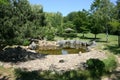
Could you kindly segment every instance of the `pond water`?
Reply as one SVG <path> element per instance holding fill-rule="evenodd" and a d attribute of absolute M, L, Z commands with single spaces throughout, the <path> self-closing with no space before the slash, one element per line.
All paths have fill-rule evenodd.
<path fill-rule="evenodd" d="M 35 50 L 39 53 L 44 54 L 57 55 L 63 54 L 61 55 L 70 54 L 78 54 L 81 50 L 82 53 L 86 52 L 86 49 L 84 48 L 74 49 L 76 48 L 59 48 L 55 49 L 39 49 Z"/>

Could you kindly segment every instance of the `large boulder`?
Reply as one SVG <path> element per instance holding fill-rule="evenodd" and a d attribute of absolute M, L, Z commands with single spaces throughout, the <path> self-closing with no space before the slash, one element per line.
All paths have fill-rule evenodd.
<path fill-rule="evenodd" d="M 65 40 L 60 40 L 62 41 L 57 41 L 57 46 L 58 44 L 60 48 L 64 48 L 63 47 L 65 43 Z"/>
<path fill-rule="evenodd" d="M 87 43 L 86 42 L 82 42 L 79 40 L 60 40 L 62 41 L 58 41 L 57 44 L 60 46 L 58 47 L 65 48 L 76 48 L 77 49 L 87 47 Z"/>
<path fill-rule="evenodd" d="M 70 44 L 71 46 L 70 40 L 66 40 L 64 46 L 64 48 L 70 48 Z"/>
<path fill-rule="evenodd" d="M 93 47 L 96 46 L 96 42 L 94 41 L 87 43 L 87 46 Z"/>
<path fill-rule="evenodd" d="M 75 48 L 75 40 L 71 40 L 70 43 L 70 45 L 71 43 L 70 48 Z"/>
<path fill-rule="evenodd" d="M 90 46 L 96 46 L 96 42 L 94 41 L 92 41 L 92 45 Z"/>
<path fill-rule="evenodd" d="M 82 43 L 78 40 L 76 40 L 75 43 L 75 48 L 78 49 L 82 46 L 80 44 Z"/>
<path fill-rule="evenodd" d="M 29 45 L 29 49 L 34 50 L 37 48 L 37 44 L 34 42 L 33 42 Z"/>

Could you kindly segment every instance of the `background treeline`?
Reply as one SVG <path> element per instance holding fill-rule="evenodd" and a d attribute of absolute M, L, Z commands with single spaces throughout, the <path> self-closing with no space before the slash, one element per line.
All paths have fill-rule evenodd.
<path fill-rule="evenodd" d="M 82 11 L 72 12 L 71 12 L 66 16 L 62 16 L 61 12 L 53 13 L 44 12 L 43 6 L 39 5 L 31 5 L 28 0 L 0 0 L 0 44 L 2 43 L 13 44 L 19 44 L 28 43 L 28 40 L 33 38 L 37 39 L 41 39 L 54 40 L 54 37 L 64 35 L 65 31 L 65 29 L 69 29 L 73 30 L 74 33 L 82 33 L 84 38 L 84 34 L 90 32 L 94 34 L 96 39 L 98 33 L 106 33 L 106 39 L 108 42 L 108 33 L 111 34 L 118 35 L 120 32 L 120 0 L 117 0 L 115 5 L 109 0 L 94 0 L 94 1 L 91 5 L 89 10 L 88 11 L 83 9 Z"/>

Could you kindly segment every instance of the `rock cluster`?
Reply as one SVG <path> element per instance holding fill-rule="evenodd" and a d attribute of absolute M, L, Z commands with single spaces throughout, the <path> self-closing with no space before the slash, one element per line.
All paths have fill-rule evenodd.
<path fill-rule="evenodd" d="M 21 48 L 23 47 L 18 46 L 14 48 L 12 48 L 8 47 L 10 48 L 5 48 L 4 50 L 0 52 L 0 61 L 9 62 L 16 62 L 23 61 L 32 60 L 38 58 L 44 57 L 44 55 L 32 52 L 28 50 Z"/>
<path fill-rule="evenodd" d="M 39 48 L 39 50 L 49 50 L 61 48 L 70 48 L 81 49 L 85 49 L 86 51 L 90 51 L 91 47 L 95 46 L 96 44 L 96 42 L 95 41 L 89 42 L 85 42 L 78 40 L 67 40 L 53 41 L 39 40 L 37 43 L 33 42 L 29 45 L 29 49 L 33 50 L 37 50 L 35 49 Z"/>
<path fill-rule="evenodd" d="M 95 41 L 89 42 L 85 42 L 78 40 L 60 40 L 62 41 L 58 41 L 57 43 L 60 47 L 65 48 L 76 48 L 77 49 L 90 46 L 95 46 L 96 45 Z"/>

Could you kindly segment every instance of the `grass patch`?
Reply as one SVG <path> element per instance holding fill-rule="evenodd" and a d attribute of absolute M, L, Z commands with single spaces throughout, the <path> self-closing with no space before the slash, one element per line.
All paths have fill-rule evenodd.
<path fill-rule="evenodd" d="M 85 41 L 89 41 L 94 40 L 94 34 L 90 33 L 85 34 L 85 37 L 83 39 L 82 35 L 84 34 L 79 33 L 78 32 L 77 37 L 73 38 L 72 39 L 75 39 L 76 41 L 76 39 Z M 106 34 L 102 33 L 97 35 L 98 42 L 103 43 L 105 43 L 106 39 Z M 115 35 L 109 35 L 108 38 L 109 39 L 109 43 L 113 43 L 116 44 L 117 42 L 117 38 L 119 38 Z M 58 40 L 64 40 L 64 37 L 61 37 L 57 36 L 53 39 Z M 67 40 L 69 40 L 72 38 L 67 38 Z"/>
<path fill-rule="evenodd" d="M 112 72 L 117 66 L 117 62 L 116 58 L 113 54 L 109 54 L 107 59 L 104 59 L 103 61 L 105 65 L 105 71 L 108 72 Z"/>

